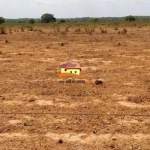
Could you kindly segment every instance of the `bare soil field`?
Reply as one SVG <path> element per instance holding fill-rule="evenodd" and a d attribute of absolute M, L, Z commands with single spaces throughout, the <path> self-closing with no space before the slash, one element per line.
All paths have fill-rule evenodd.
<path fill-rule="evenodd" d="M 80 33 L 74 32 L 76 26 L 71 27 L 68 32 L 64 33 L 62 27 L 60 32 L 54 32 L 51 27 L 45 26 L 41 27 L 43 31 L 41 32 L 24 30 L 24 33 L 17 27 L 12 27 L 12 34 L 7 30 L 6 34 L 0 35 L 0 129 L 0 150 L 112 150 L 110 149 L 119 150 L 150 150 L 150 26 L 126 26 L 127 34 L 117 34 L 113 27 L 104 25 L 103 28 L 107 28 L 107 33 L 101 33 L 98 26 L 92 34 L 85 33 L 83 26 Z M 89 79 L 93 82 L 80 83 L 60 83 L 58 79 L 61 64 L 68 61 L 76 61 L 80 63 L 82 70 L 81 74 Z M 94 82 L 97 79 L 103 80 L 103 84 L 96 85 Z M 124 27 L 120 26 L 118 30 L 122 30 Z M 34 25 L 34 29 L 39 28 Z"/>

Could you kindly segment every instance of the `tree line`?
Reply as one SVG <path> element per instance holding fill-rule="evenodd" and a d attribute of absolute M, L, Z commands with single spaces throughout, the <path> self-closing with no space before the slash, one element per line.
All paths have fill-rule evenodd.
<path fill-rule="evenodd" d="M 107 21 L 127 21 L 131 22 L 129 21 L 142 20 L 150 20 L 150 16 L 133 16 L 131 15 L 123 17 L 109 17 L 95 18 L 85 17 L 81 18 L 77 18 L 61 19 L 56 19 L 53 14 L 46 13 L 42 15 L 40 19 L 36 19 L 30 18 L 32 19 L 27 18 L 13 19 L 6 19 L 2 17 L 0 17 L 0 24 L 5 23 L 3 22 L 10 23 L 30 23 L 32 24 L 37 23 L 41 23 L 39 22 L 44 23 L 55 22 L 57 21 L 61 23 L 66 22 L 89 22 L 89 21 L 93 22 L 97 22 L 102 21 L 100 22 Z"/>

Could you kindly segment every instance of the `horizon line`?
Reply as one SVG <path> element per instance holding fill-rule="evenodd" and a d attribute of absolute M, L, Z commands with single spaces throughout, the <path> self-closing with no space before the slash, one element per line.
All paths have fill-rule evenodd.
<path fill-rule="evenodd" d="M 74 19 L 87 18 L 122 18 L 130 15 L 124 15 L 126 16 L 118 17 L 115 16 L 111 17 L 109 16 L 105 17 L 107 16 L 103 17 L 67 17 L 63 18 L 65 17 L 58 18 L 54 17 L 57 19 Z M 22 18 L 4 18 L 7 19 L 42 19 L 40 18 L 34 17 L 36 18 L 32 17 L 24 17 Z M 150 17 L 150 14 L 149 16 L 145 15 L 140 15 L 142 16 L 137 15 L 133 15 L 131 16 L 138 17 Z"/>

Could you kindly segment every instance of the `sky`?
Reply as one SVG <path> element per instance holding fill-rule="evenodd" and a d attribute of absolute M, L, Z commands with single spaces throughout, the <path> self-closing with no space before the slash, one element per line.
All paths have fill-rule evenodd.
<path fill-rule="evenodd" d="M 150 16 L 150 0 L 0 0 L 0 15 L 1 17 L 14 19 L 21 18 L 41 18 L 41 17 L 44 13 L 48 13 L 53 14 L 55 18 L 74 18 L 79 17 L 77 18 L 84 17 L 123 17 L 128 15 L 139 16 Z"/>

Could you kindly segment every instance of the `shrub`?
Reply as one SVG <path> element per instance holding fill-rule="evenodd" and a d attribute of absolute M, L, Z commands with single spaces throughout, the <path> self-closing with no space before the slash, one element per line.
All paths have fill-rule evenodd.
<path fill-rule="evenodd" d="M 62 31 L 61 34 L 62 35 L 66 36 L 66 32 L 64 31 Z"/>
<path fill-rule="evenodd" d="M 122 34 L 126 34 L 127 33 L 127 29 L 124 28 L 122 32 Z"/>
<path fill-rule="evenodd" d="M 4 26 L 0 26 L 0 34 L 6 34 L 6 30 Z"/>
<path fill-rule="evenodd" d="M 85 28 L 85 33 L 89 33 L 90 31 L 90 29 L 89 28 Z"/>
<path fill-rule="evenodd" d="M 80 33 L 81 31 L 80 27 L 79 29 L 78 27 L 76 30 L 75 28 L 75 33 Z"/>
<path fill-rule="evenodd" d="M 57 32 L 60 32 L 60 29 L 57 25 Z"/>
<path fill-rule="evenodd" d="M 71 26 L 66 26 L 65 31 L 68 32 L 70 27 Z"/>
<path fill-rule="evenodd" d="M 21 30 L 23 33 L 24 31 L 24 27 L 22 25 Z"/>
<path fill-rule="evenodd" d="M 9 29 L 10 35 L 12 33 L 12 29 L 10 27 Z"/>
<path fill-rule="evenodd" d="M 101 33 L 107 33 L 107 30 L 102 28 L 100 28 Z"/>
<path fill-rule="evenodd" d="M 119 22 L 114 22 L 114 25 L 119 25 Z"/>
<path fill-rule="evenodd" d="M 93 32 L 95 31 L 95 27 L 91 27 L 90 31 Z"/>
<path fill-rule="evenodd" d="M 33 31 L 33 27 L 31 26 L 30 25 L 29 31 Z"/>
<path fill-rule="evenodd" d="M 95 23 L 99 22 L 99 19 L 97 18 L 93 18 L 92 17 L 91 22 Z"/>
<path fill-rule="evenodd" d="M 119 31 L 116 33 L 121 34 L 126 34 L 127 33 L 127 29 L 124 28 L 123 31 Z"/>
<path fill-rule="evenodd" d="M 29 31 L 33 31 L 33 26 L 32 25 L 28 25 L 27 27 Z"/>
<path fill-rule="evenodd" d="M 63 18 L 62 20 L 61 18 L 60 23 L 65 23 L 66 22 Z"/>
<path fill-rule="evenodd" d="M 118 30 L 118 27 L 115 27 L 114 30 Z"/>
<path fill-rule="evenodd" d="M 37 30 L 41 33 L 43 32 L 42 29 Z"/>
<path fill-rule="evenodd" d="M 132 96 L 131 95 L 128 99 L 129 102 L 140 103 L 144 103 L 149 101 L 150 100 L 150 96 L 148 94 L 144 93 L 140 94 L 142 95 L 137 95 L 136 97 Z"/>
<path fill-rule="evenodd" d="M 32 18 L 28 20 L 28 23 L 33 24 L 35 23 L 35 20 Z"/>

